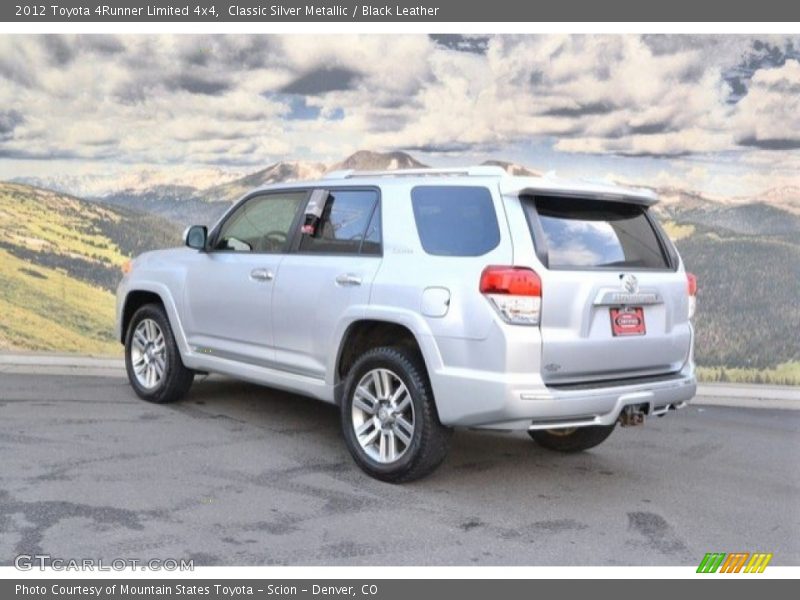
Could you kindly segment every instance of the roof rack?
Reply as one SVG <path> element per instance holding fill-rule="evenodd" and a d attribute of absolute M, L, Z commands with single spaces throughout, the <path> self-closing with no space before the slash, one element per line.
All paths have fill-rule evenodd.
<path fill-rule="evenodd" d="M 385 170 L 362 171 L 354 170 L 342 170 L 334 171 L 324 175 L 324 179 L 346 179 L 358 177 L 374 177 L 391 176 L 395 177 L 412 176 L 463 176 L 486 177 L 502 177 L 507 175 L 506 170 L 499 166 L 489 165 L 479 165 L 470 167 L 458 168 L 428 168 Z"/>

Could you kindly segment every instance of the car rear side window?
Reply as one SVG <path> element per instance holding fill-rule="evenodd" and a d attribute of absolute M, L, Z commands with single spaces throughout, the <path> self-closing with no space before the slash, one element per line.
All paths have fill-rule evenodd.
<path fill-rule="evenodd" d="M 300 252 L 327 254 L 380 254 L 380 225 L 379 216 L 375 218 L 375 213 L 379 212 L 377 191 L 373 190 L 335 190 L 330 190 L 319 222 L 313 234 L 303 234 L 299 248 Z"/>
<path fill-rule="evenodd" d="M 418 186 L 412 189 L 412 206 L 421 243 L 425 252 L 432 255 L 449 256 L 479 256 L 485 254 L 496 247 L 500 240 L 500 232 L 490 191 L 486 187 L 468 186 Z"/>
<path fill-rule="evenodd" d="M 665 269 L 670 267 L 663 245 L 646 213 L 646 208 L 636 204 L 561 197 L 538 197 L 524 199 L 527 208 L 535 207 L 536 215 L 544 240 L 538 240 L 534 226 L 534 240 L 541 255 L 541 246 L 543 241 L 548 268 L 617 268 Z"/>

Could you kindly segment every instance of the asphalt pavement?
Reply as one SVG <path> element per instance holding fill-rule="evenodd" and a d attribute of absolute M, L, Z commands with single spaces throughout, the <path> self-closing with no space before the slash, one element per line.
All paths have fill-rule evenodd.
<path fill-rule="evenodd" d="M 448 460 L 431 478 L 398 487 L 372 480 L 356 469 L 339 436 L 337 408 L 295 395 L 222 379 L 197 380 L 185 402 L 156 406 L 137 399 L 123 378 L 9 372 L 0 368 L 0 564 L 12 564 L 15 555 L 47 553 L 56 558 L 194 559 L 196 565 L 697 565 L 706 552 L 772 551 L 774 565 L 800 564 L 800 411 L 696 405 L 634 428 L 618 429 L 603 445 L 580 455 L 559 455 L 538 447 L 525 435 L 456 431 Z"/>

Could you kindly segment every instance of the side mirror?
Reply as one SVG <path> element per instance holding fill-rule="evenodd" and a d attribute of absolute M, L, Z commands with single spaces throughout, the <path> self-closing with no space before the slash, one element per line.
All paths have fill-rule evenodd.
<path fill-rule="evenodd" d="M 184 240 L 187 247 L 199 250 L 204 250 L 206 246 L 208 233 L 206 226 L 194 225 L 186 229 L 184 233 Z"/>

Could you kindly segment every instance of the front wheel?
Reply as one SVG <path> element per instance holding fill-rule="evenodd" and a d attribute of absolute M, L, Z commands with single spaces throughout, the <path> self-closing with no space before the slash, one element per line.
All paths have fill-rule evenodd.
<path fill-rule="evenodd" d="M 533 430 L 528 432 L 532 439 L 539 445 L 551 450 L 570 453 L 583 451 L 597 446 L 608 438 L 614 430 L 615 425 L 608 426 L 596 426 L 543 430 Z"/>
<path fill-rule="evenodd" d="M 410 481 L 424 477 L 436 469 L 446 456 L 451 431 L 439 422 L 429 382 L 423 365 L 413 353 L 401 348 L 379 347 L 364 353 L 351 368 L 346 379 L 341 409 L 341 424 L 346 445 L 358 466 L 371 476 L 384 481 L 397 483 Z"/>
<path fill-rule="evenodd" d="M 162 307 L 156 304 L 147 304 L 138 309 L 132 317 L 126 333 L 125 354 L 126 369 L 130 383 L 137 395 L 145 400 L 156 403 L 165 403 L 177 401 L 187 393 L 193 381 L 194 373 L 183 365 L 168 319 Z"/>

